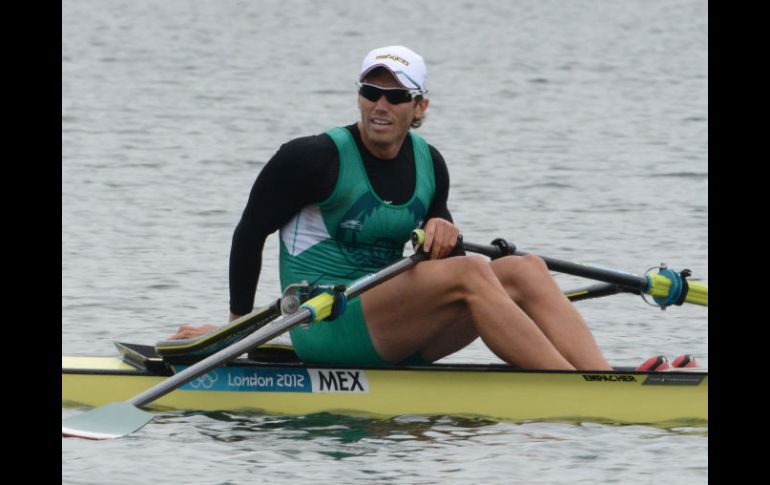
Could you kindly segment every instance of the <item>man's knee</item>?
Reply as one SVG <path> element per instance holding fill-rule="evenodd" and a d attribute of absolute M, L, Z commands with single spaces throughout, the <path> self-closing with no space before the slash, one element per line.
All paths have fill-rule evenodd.
<path fill-rule="evenodd" d="M 471 255 L 470 256 L 458 257 L 446 261 L 453 261 L 454 266 L 453 271 L 454 276 L 458 289 L 463 292 L 464 296 L 481 291 L 486 291 L 486 287 L 491 284 L 495 284 L 498 278 L 492 269 L 487 259 L 481 256 Z"/>
<path fill-rule="evenodd" d="M 522 260 L 520 262 L 524 272 L 534 274 L 549 274 L 547 266 L 544 260 L 540 257 L 533 254 L 529 254 L 524 256 L 518 257 Z"/>
<path fill-rule="evenodd" d="M 542 258 L 536 255 L 529 254 L 524 256 L 510 256 L 502 258 L 493 262 L 493 269 L 502 283 L 507 287 L 512 287 L 521 289 L 533 285 L 537 286 L 547 279 L 552 279 L 551 275 L 545 262 Z"/>

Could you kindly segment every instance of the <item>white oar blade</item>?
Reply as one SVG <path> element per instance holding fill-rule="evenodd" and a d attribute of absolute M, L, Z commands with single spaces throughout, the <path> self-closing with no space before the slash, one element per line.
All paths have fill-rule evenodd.
<path fill-rule="evenodd" d="M 127 402 L 115 402 L 62 420 L 62 437 L 75 437 L 98 440 L 113 439 L 132 433 L 145 425 L 153 419 L 154 415 L 144 411 Z"/>

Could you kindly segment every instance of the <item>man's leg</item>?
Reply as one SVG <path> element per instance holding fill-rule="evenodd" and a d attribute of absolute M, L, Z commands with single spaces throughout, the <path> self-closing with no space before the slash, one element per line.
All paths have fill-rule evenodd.
<path fill-rule="evenodd" d="M 564 295 L 542 259 L 534 255 L 505 257 L 490 262 L 491 267 L 511 297 L 537 325 L 563 356 L 578 369 L 598 370 L 611 368 L 601 352 L 593 336 L 585 322 L 575 307 Z"/>
<path fill-rule="evenodd" d="M 423 262 L 362 295 L 362 306 L 373 343 L 378 352 L 386 360 L 399 361 L 419 351 L 427 358 L 432 358 L 444 351 L 467 345 L 477 333 L 489 348 L 499 357 L 510 364 L 525 368 L 574 369 L 573 365 L 562 355 L 538 326 L 510 296 L 487 260 L 476 255 Z"/>

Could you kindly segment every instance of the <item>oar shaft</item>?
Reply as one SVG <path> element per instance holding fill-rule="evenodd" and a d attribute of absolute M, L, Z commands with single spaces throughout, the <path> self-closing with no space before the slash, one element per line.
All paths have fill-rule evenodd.
<path fill-rule="evenodd" d="M 663 307 L 673 304 L 679 305 L 685 302 L 701 305 L 708 306 L 708 284 L 688 280 L 684 281 L 687 276 L 676 274 L 662 266 L 658 274 L 650 274 L 643 276 L 613 269 L 570 262 L 539 255 L 550 270 L 566 274 L 588 278 L 625 287 L 632 292 L 652 295 L 658 304 Z M 530 254 L 517 250 L 513 247 L 509 247 L 507 243 L 498 245 L 494 244 L 486 245 L 470 243 L 463 241 L 462 246 L 464 250 L 482 254 L 494 259 L 507 255 L 524 256 Z"/>
<path fill-rule="evenodd" d="M 576 289 L 565 291 L 564 294 L 570 301 L 578 301 L 614 295 L 621 293 L 629 293 L 639 295 L 640 291 L 631 289 L 625 286 L 611 283 L 600 283 L 598 284 Z"/>
<path fill-rule="evenodd" d="M 685 299 L 686 302 L 706 306 L 708 306 L 708 285 L 699 282 L 689 281 L 688 282 L 689 289 Z"/>
<path fill-rule="evenodd" d="M 539 256 L 543 259 L 550 270 L 572 275 L 585 277 L 599 281 L 616 284 L 640 291 L 644 288 L 647 282 L 645 277 L 631 273 L 623 272 L 617 270 L 569 262 L 555 259 L 549 257 Z M 516 251 L 516 255 L 523 256 L 529 254 L 521 251 Z"/>
<path fill-rule="evenodd" d="M 345 294 L 348 299 L 354 298 L 372 287 L 382 283 L 412 267 L 418 262 L 428 258 L 429 254 L 419 251 L 410 256 L 403 259 L 383 269 L 378 272 L 364 277 L 352 282 L 345 292 Z"/>
<path fill-rule="evenodd" d="M 645 286 L 647 282 L 646 278 L 642 276 L 634 274 L 606 268 L 575 263 L 556 259 L 544 256 L 539 256 L 546 264 L 550 270 L 572 275 L 584 277 L 600 281 L 621 285 L 632 289 L 641 291 Z M 499 257 L 508 255 L 525 256 L 531 253 L 529 253 L 513 249 L 505 253 L 499 246 L 470 243 L 464 241 L 462 245 L 464 250 L 482 254 L 494 259 Z"/>

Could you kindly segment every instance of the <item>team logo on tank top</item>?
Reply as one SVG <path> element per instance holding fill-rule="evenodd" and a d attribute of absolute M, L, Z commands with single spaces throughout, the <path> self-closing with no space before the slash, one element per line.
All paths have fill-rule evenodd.
<path fill-rule="evenodd" d="M 422 220 L 427 212 L 421 201 L 416 197 L 406 206 L 393 206 L 385 204 L 368 191 L 360 197 L 343 216 L 337 228 L 335 236 L 340 251 L 352 265 L 366 271 L 374 272 L 402 257 L 404 247 L 416 222 Z"/>

